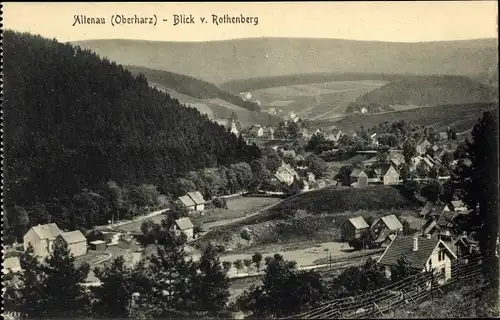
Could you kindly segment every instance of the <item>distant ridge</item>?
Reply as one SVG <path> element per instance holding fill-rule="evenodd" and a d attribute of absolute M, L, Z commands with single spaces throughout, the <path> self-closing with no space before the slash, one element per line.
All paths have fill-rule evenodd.
<path fill-rule="evenodd" d="M 290 38 L 249 38 L 243 39 L 196 42 L 167 42 L 136 40 L 89 40 L 73 42 L 83 48 L 88 48 L 100 55 L 126 65 L 133 65 L 183 74 L 217 84 L 233 80 L 250 78 L 298 74 L 327 72 L 352 73 L 419 74 L 423 75 L 436 74 L 451 74 L 472 76 L 484 73 L 498 64 L 498 39 L 481 39 L 450 41 L 409 43 L 328 39 Z"/>

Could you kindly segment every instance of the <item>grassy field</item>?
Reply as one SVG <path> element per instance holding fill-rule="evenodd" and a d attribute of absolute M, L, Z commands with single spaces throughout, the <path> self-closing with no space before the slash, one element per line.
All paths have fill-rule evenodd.
<path fill-rule="evenodd" d="M 369 115 L 350 115 L 334 123 L 343 130 L 349 132 L 364 126 L 366 128 L 371 128 L 385 121 L 392 122 L 396 120 L 401 120 L 410 121 L 413 123 L 424 126 L 432 126 L 439 131 L 445 131 L 448 126 L 458 132 L 462 132 L 471 129 L 481 116 L 482 111 L 487 110 L 492 110 L 497 107 L 495 103 L 479 103 L 477 104 L 464 104 L 441 106 L 420 108 L 411 110 Z M 329 121 L 322 121 L 314 123 L 321 127 L 327 127 L 333 124 Z"/>
<path fill-rule="evenodd" d="M 204 215 L 195 217 L 193 220 L 194 223 L 204 223 L 222 220 L 228 220 L 242 217 L 255 212 L 260 209 L 278 202 L 282 199 L 267 197 L 246 197 L 241 196 L 232 198 L 227 201 L 227 209 L 221 208 L 213 208 L 205 210 Z"/>
<path fill-rule="evenodd" d="M 345 109 L 349 103 L 353 101 L 360 96 L 377 88 L 378 88 L 387 82 L 382 81 L 341 81 L 317 83 L 303 84 L 266 88 L 252 91 L 252 95 L 261 102 L 263 106 L 275 106 L 285 112 L 293 111 L 299 116 L 307 117 L 309 119 L 327 119 L 342 117 L 345 113 Z"/>

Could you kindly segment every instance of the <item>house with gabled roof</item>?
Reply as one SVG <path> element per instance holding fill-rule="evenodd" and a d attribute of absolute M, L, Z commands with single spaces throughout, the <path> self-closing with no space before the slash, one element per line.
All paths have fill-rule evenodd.
<path fill-rule="evenodd" d="M 4 274 L 12 273 L 16 273 L 21 271 L 22 270 L 21 268 L 20 261 L 19 257 L 13 256 L 15 257 L 10 257 L 5 259 L 2 264 L 3 270 L 2 270 Z"/>
<path fill-rule="evenodd" d="M 350 185 L 353 186 L 367 186 L 368 184 L 368 175 L 361 169 L 356 168 L 355 167 L 349 176 Z"/>
<path fill-rule="evenodd" d="M 432 271 L 440 275 L 438 283 L 442 284 L 450 280 L 452 276 L 451 268 L 452 262 L 457 258 L 454 252 L 441 240 L 436 237 L 429 236 L 422 237 L 397 235 L 377 261 L 379 265 L 383 266 L 387 277 L 390 278 L 391 274 L 391 268 L 398 265 L 398 260 L 403 256 L 409 263 L 410 267 L 416 272 L 428 272 Z"/>
<path fill-rule="evenodd" d="M 48 223 L 50 224 L 40 225 L 34 226 L 30 228 L 23 238 L 24 250 L 26 251 L 30 243 L 34 250 L 34 254 L 40 258 L 44 258 L 52 254 L 56 238 L 63 233 L 55 223 Z"/>
<path fill-rule="evenodd" d="M 380 217 L 375 220 L 370 228 L 371 232 L 377 237 L 383 232 L 381 231 L 388 232 L 388 234 L 396 234 L 402 231 L 403 229 L 403 225 L 395 215 L 388 215 L 386 216 Z"/>
<path fill-rule="evenodd" d="M 365 232 L 368 232 L 370 227 L 366 221 L 362 216 L 350 218 L 342 224 L 341 229 L 341 235 L 342 241 L 348 241 L 361 238 Z"/>
<path fill-rule="evenodd" d="M 71 254 L 76 257 L 84 255 L 87 253 L 87 238 L 78 230 L 73 230 L 75 231 L 65 232 L 61 234 L 56 238 L 56 242 L 62 242 L 66 244 Z"/>
<path fill-rule="evenodd" d="M 467 206 L 460 200 L 452 200 L 450 203 L 443 208 L 443 211 L 449 211 L 462 212 L 466 213 L 468 210 Z"/>
<path fill-rule="evenodd" d="M 325 136 L 325 139 L 330 141 L 337 142 L 339 141 L 343 134 L 343 133 L 340 129 L 336 128 L 330 132 L 330 133 Z"/>
<path fill-rule="evenodd" d="M 254 125 L 252 126 L 251 126 L 249 131 L 252 136 L 257 137 L 262 137 L 264 134 L 264 129 L 259 125 Z"/>
<path fill-rule="evenodd" d="M 179 197 L 178 200 L 188 211 L 194 211 L 196 206 L 195 202 L 187 195 L 186 195 Z"/>
<path fill-rule="evenodd" d="M 299 176 L 295 170 L 289 165 L 284 162 L 281 163 L 283 164 L 279 167 L 274 175 L 275 178 L 279 181 L 286 184 L 287 185 L 291 185 L 295 179 L 299 179 Z"/>
<path fill-rule="evenodd" d="M 270 140 L 274 140 L 274 137 L 275 129 L 271 127 L 267 127 L 263 129 L 263 138 Z"/>
<path fill-rule="evenodd" d="M 199 191 L 194 191 L 196 192 L 188 192 L 187 195 L 190 199 L 194 202 L 195 206 L 194 210 L 197 211 L 204 211 L 206 202 L 203 196 Z"/>
<path fill-rule="evenodd" d="M 374 171 L 377 177 L 382 181 L 384 185 L 395 185 L 399 184 L 399 179 L 400 175 L 398 171 L 396 170 L 392 164 L 382 164 L 377 167 Z"/>
<path fill-rule="evenodd" d="M 422 155 L 426 154 L 427 150 L 427 148 L 431 147 L 433 145 L 426 139 L 428 138 L 425 138 L 418 142 L 416 146 L 416 150 L 418 154 Z"/>
<path fill-rule="evenodd" d="M 456 250 L 457 255 L 459 258 L 464 257 L 468 257 L 476 253 L 479 253 L 479 245 L 478 241 L 474 240 L 470 237 L 465 234 L 459 236 L 454 243 Z"/>
<path fill-rule="evenodd" d="M 172 225 L 171 230 L 175 232 L 177 235 L 181 234 L 185 234 L 187 238 L 188 241 L 193 239 L 194 237 L 194 226 L 190 219 L 187 217 L 181 217 L 183 218 L 176 219 Z"/>

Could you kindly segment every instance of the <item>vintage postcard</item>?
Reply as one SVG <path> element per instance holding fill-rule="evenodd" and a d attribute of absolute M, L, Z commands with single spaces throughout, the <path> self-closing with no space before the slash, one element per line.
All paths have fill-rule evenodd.
<path fill-rule="evenodd" d="M 3 164 L 2 197 L 2 314 L 5 319 L 268 319 L 463 318 L 499 317 L 498 155 L 498 1 L 345 2 L 176 3 L 10 2 L 2 3 L 2 158 Z"/>

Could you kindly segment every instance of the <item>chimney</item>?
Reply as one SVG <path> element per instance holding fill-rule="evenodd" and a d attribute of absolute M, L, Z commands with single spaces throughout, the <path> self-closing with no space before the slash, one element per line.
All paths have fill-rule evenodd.
<path fill-rule="evenodd" d="M 413 240 L 413 251 L 418 251 L 418 237 L 414 237 Z"/>

